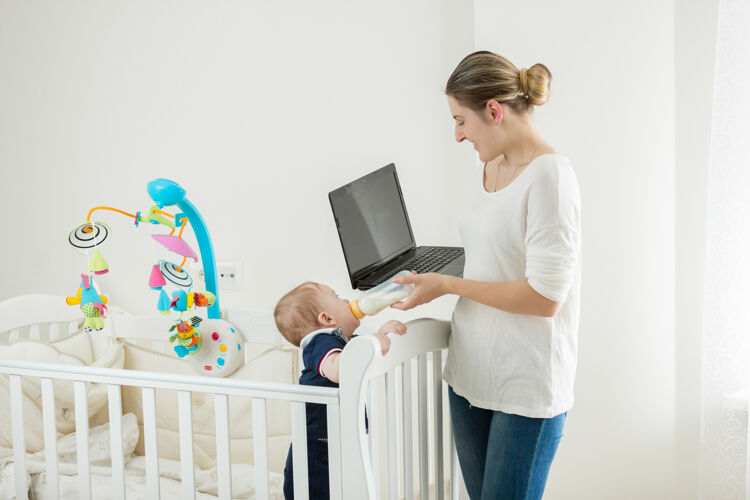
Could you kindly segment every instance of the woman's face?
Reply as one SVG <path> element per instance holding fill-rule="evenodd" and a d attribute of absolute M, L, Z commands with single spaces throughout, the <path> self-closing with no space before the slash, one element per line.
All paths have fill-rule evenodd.
<path fill-rule="evenodd" d="M 451 114 L 455 121 L 455 136 L 457 143 L 467 140 L 473 144 L 474 148 L 478 153 L 481 161 L 486 162 L 498 157 L 502 152 L 502 137 L 498 134 L 501 127 L 496 126 L 497 118 L 493 116 L 489 108 L 485 108 L 482 112 L 478 112 L 463 105 L 450 94 L 447 98 Z"/>

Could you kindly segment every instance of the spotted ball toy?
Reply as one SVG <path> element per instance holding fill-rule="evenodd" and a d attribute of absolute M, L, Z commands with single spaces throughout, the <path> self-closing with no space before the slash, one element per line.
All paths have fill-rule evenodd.
<path fill-rule="evenodd" d="M 235 328 L 223 320 L 209 319 L 201 322 L 199 326 L 193 329 L 195 331 L 200 330 L 199 348 L 194 352 L 185 352 L 181 355 L 180 344 L 174 346 L 175 351 L 180 357 L 188 362 L 199 374 L 216 377 L 226 377 L 238 369 L 244 362 L 244 353 L 242 349 L 242 338 Z"/>

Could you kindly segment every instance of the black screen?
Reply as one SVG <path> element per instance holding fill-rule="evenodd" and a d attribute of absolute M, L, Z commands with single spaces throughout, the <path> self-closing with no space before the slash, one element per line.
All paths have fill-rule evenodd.
<path fill-rule="evenodd" d="M 329 193 L 329 197 L 344 253 L 351 276 L 374 265 L 398 255 L 414 247 L 414 240 L 400 191 L 395 165 L 391 164 Z"/>

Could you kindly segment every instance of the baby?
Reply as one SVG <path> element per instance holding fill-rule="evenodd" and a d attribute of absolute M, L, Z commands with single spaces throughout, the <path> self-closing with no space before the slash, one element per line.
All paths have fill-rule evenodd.
<path fill-rule="evenodd" d="M 328 387 L 339 387 L 339 366 L 341 354 L 360 322 L 352 313 L 347 300 L 338 297 L 334 290 L 323 284 L 305 282 L 287 293 L 277 304 L 274 313 L 277 328 L 288 341 L 302 349 L 303 369 L 299 380 L 299 384 Z M 306 403 L 309 499 L 329 499 L 329 485 L 326 405 Z M 383 355 L 389 350 L 390 342 L 386 334 L 392 332 L 402 335 L 406 332 L 406 326 L 398 321 L 386 321 L 374 336 L 379 340 Z M 292 450 L 290 445 L 284 473 L 284 495 L 287 500 L 294 498 L 293 488 Z"/>

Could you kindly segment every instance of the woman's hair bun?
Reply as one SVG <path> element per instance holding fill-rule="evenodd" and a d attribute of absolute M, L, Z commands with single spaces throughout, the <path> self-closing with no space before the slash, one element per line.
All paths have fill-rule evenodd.
<path fill-rule="evenodd" d="M 536 106 L 542 105 L 548 100 L 550 91 L 551 73 L 544 64 L 538 63 L 527 69 L 525 68 L 519 72 L 519 78 L 521 81 L 521 89 L 527 97 L 529 103 Z"/>

